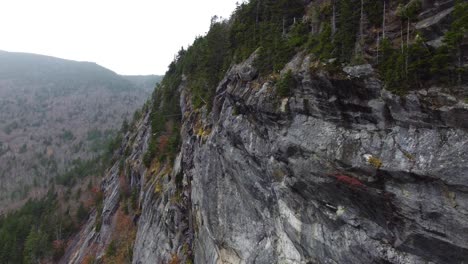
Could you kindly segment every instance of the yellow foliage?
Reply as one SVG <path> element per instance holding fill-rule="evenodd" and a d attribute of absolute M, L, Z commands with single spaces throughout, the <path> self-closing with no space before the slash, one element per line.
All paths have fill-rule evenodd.
<path fill-rule="evenodd" d="M 161 163 L 158 161 L 156 161 L 152 163 L 149 172 L 150 170 L 151 174 L 153 174 L 159 172 L 161 168 Z"/>
<path fill-rule="evenodd" d="M 159 181 L 158 181 L 155 186 L 155 188 L 154 192 L 157 194 L 158 194 L 162 193 L 163 189 L 163 184 Z"/>
<path fill-rule="evenodd" d="M 182 201 L 182 196 L 180 192 L 181 191 L 178 191 L 171 197 L 170 202 L 173 204 L 181 203 Z"/>
<path fill-rule="evenodd" d="M 205 138 L 209 136 L 211 133 L 211 129 L 209 128 L 206 129 L 202 127 L 200 127 L 197 132 L 197 136 L 202 137 L 200 138 Z"/>
<path fill-rule="evenodd" d="M 206 127 L 200 120 L 198 121 L 197 121 L 194 127 L 194 131 L 197 136 L 203 138 L 201 139 L 205 139 L 207 137 L 211 134 L 211 129 Z"/>
<path fill-rule="evenodd" d="M 276 181 L 282 181 L 284 178 L 286 174 L 285 173 L 285 172 L 280 169 L 276 169 L 275 171 L 274 169 L 273 176 Z"/>
<path fill-rule="evenodd" d="M 407 159 L 411 161 L 415 161 L 415 160 L 414 156 L 407 152 L 403 152 L 403 153 Z"/>
<path fill-rule="evenodd" d="M 380 159 L 373 156 L 372 156 L 368 158 L 368 162 L 375 167 L 375 168 L 380 169 L 380 168 L 383 164 L 383 163 Z"/>
<path fill-rule="evenodd" d="M 171 172 L 172 174 L 173 168 L 171 165 L 173 164 L 169 163 L 168 164 L 167 163 L 163 172 L 162 171 L 163 177 L 169 175 Z"/>

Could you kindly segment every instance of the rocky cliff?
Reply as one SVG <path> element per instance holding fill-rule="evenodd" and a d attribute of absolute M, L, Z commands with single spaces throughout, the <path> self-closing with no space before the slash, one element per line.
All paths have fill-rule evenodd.
<path fill-rule="evenodd" d="M 211 109 L 196 106 L 189 76 L 183 75 L 177 87 L 180 100 L 181 124 L 181 150 L 174 159 L 153 160 L 147 170 L 142 163 L 143 154 L 150 143 L 152 114 L 147 113 L 138 130 L 127 135 L 121 153 L 125 169 L 120 171 L 139 192 L 139 202 L 133 220 L 136 231 L 131 261 L 136 264 L 155 263 L 466 263 L 468 259 L 468 162 L 468 88 L 465 83 L 449 86 L 426 83 L 424 87 L 409 90 L 403 95 L 397 95 L 387 89 L 378 70 L 371 64 L 331 67 L 325 62 L 319 62 L 313 53 L 299 52 L 277 73 L 266 78 L 260 74 L 256 64 L 258 50 L 246 60 L 229 68 L 215 90 Z M 104 199 L 100 232 L 96 232 L 94 213 L 74 244 L 69 249 L 64 262 L 79 263 L 87 253 L 103 259 L 117 229 L 113 219 L 118 216 L 119 190 L 118 161 L 103 180 Z M 279 94 L 278 88 L 286 75 L 289 79 L 287 96 Z M 434 27 L 437 16 L 421 17 Z M 428 42 L 440 37 L 437 33 Z"/>
<path fill-rule="evenodd" d="M 192 180 L 192 210 L 196 228 L 194 244 L 195 263 L 428 263 L 463 263 L 468 256 L 467 187 L 467 129 L 468 105 L 459 97 L 447 94 L 441 87 L 433 87 L 408 94 L 404 99 L 385 91 L 373 72 L 358 79 L 347 76 L 331 76 L 324 72 L 310 73 L 310 56 L 299 55 L 286 67 L 293 70 L 297 84 L 293 90 L 293 95 L 280 101 L 275 97 L 272 82 L 257 83 L 249 77 L 252 67 L 249 61 L 232 69 L 218 88 L 213 113 L 204 118 L 203 113 L 189 115 L 184 124 L 183 166 L 186 177 Z M 210 133 L 199 136 L 193 129 L 199 119 Z M 466 86 L 461 92 L 466 94 Z"/>
<path fill-rule="evenodd" d="M 183 89 L 181 100 L 185 117 L 182 130 L 183 146 L 173 168 L 160 168 L 151 173 L 157 174 L 153 182 L 145 183 L 146 169 L 140 163 L 148 137 L 147 116 L 134 140 L 134 150 L 126 162 L 133 165 L 129 176 L 134 186 L 144 186 L 140 195 L 142 213 L 137 222 L 138 229 L 132 263 L 166 263 L 176 256 L 194 257 L 195 263 L 428 263 L 463 263 L 468 255 L 468 185 L 467 150 L 468 106 L 463 100 L 467 90 L 461 86 L 459 96 L 449 94 L 440 87 L 432 87 L 400 97 L 386 91 L 373 72 L 367 72 L 364 77 L 331 76 L 324 72 L 310 73 L 310 57 L 300 54 L 286 67 L 293 70 L 297 84 L 291 97 L 281 100 L 275 97 L 272 82 L 256 83 L 250 60 L 233 68 L 218 87 L 213 112 L 193 111 Z M 113 218 L 118 206 L 118 164 L 115 164 L 103 182 L 105 198 L 102 210 L 103 224 L 100 233 L 92 231 L 95 217 L 91 217 L 80 245 L 85 248 L 97 242 L 103 254 L 112 232 Z M 80 263 L 80 253 L 69 263 Z"/>

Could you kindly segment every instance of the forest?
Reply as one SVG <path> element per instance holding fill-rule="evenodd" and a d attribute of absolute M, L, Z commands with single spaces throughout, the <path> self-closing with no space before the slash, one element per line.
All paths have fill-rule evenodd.
<path fill-rule="evenodd" d="M 120 147 L 123 134 L 134 128 L 135 119 L 140 119 L 140 110 L 134 115 L 134 119 L 130 124 L 125 121 L 120 131 L 107 145 L 103 153 L 93 160 L 79 161 L 74 162 L 69 170 L 51 180 L 50 188 L 45 197 L 38 199 L 31 199 L 18 210 L 0 217 L 0 263 L 37 263 L 41 260 L 58 261 L 64 253 L 66 243 L 79 229 L 87 220 L 90 212 L 95 208 L 99 207 L 102 202 L 102 193 L 93 178 L 100 179 L 108 167 L 116 161 L 115 153 Z"/>

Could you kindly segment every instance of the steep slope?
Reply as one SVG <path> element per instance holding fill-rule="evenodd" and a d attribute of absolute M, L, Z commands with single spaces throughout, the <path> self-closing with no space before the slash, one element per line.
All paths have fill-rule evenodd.
<path fill-rule="evenodd" d="M 139 153 L 122 157 L 124 166 L 121 173 L 139 193 L 138 209 L 131 211 L 136 231 L 131 262 L 137 264 L 152 263 L 466 263 L 468 254 L 468 103 L 467 77 L 459 73 L 466 71 L 468 45 L 465 26 L 456 27 L 467 18 L 467 3 L 456 1 L 393 1 L 257 1 L 253 0 L 238 7 L 230 21 L 214 21 L 207 36 L 197 39 L 189 49 L 181 51 L 152 97 L 152 106 L 136 134 L 138 139 L 126 153 Z M 124 200 L 118 198 L 117 175 L 111 172 L 103 182 L 104 204 L 94 215 L 103 215 L 102 227 L 97 229 L 93 215 L 78 237 L 80 241 L 66 250 L 76 264 L 89 254 L 106 263 L 112 263 L 113 254 L 108 253 L 119 231 L 115 223 Z M 121 150 L 128 148 L 128 135 Z M 119 160 L 110 171 L 116 171 Z"/>
<path fill-rule="evenodd" d="M 106 144 L 115 134 L 124 119 L 130 119 L 134 111 L 143 105 L 149 95 L 148 84 L 153 90 L 156 83 L 150 84 L 151 78 L 145 83 L 135 84 L 107 69 L 93 63 L 68 61 L 56 58 L 32 54 L 4 52 L 0 50 L 0 193 L 0 208 L 5 209 L 4 205 L 24 198 L 46 189 L 50 180 L 58 176 L 62 176 L 73 167 L 87 166 L 84 162 L 98 157 L 105 149 Z M 60 184 L 72 184 L 73 179 L 62 177 Z"/>

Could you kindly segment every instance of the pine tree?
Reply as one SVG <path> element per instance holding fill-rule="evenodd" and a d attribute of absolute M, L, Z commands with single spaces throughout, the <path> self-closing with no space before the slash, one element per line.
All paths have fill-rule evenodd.
<path fill-rule="evenodd" d="M 39 263 L 40 258 L 45 255 L 48 243 L 47 235 L 41 231 L 33 228 L 30 232 L 26 239 L 23 253 L 24 259 L 24 263 L 29 264 L 34 264 Z"/>
<path fill-rule="evenodd" d="M 83 203 L 80 202 L 80 204 L 77 210 L 76 216 L 79 223 L 83 222 L 88 216 L 88 212 L 84 206 Z"/>
<path fill-rule="evenodd" d="M 450 52 L 455 54 L 457 81 L 459 85 L 462 83 L 462 75 L 468 71 L 463 65 L 463 57 L 464 55 L 461 48 L 461 45 L 465 37 L 468 33 L 468 3 L 462 0 L 457 0 L 454 11 L 453 16 L 453 21 L 450 29 L 445 35 L 444 43 L 446 44 Z"/>
<path fill-rule="evenodd" d="M 359 22 L 359 13 L 354 9 L 353 0 L 341 0 L 339 8 L 339 28 L 335 40 L 335 44 L 338 50 L 338 58 L 343 62 L 349 62 L 353 56 L 353 52 L 356 42 L 356 37 L 358 32 Z"/>
<path fill-rule="evenodd" d="M 422 82 L 430 78 L 429 74 L 429 70 L 427 66 L 430 65 L 430 61 L 432 56 L 428 48 L 423 41 L 422 37 L 416 36 L 416 42 L 412 45 L 408 47 L 407 56 L 409 61 L 407 70 L 408 82 L 416 88 L 420 88 L 422 86 Z"/>

